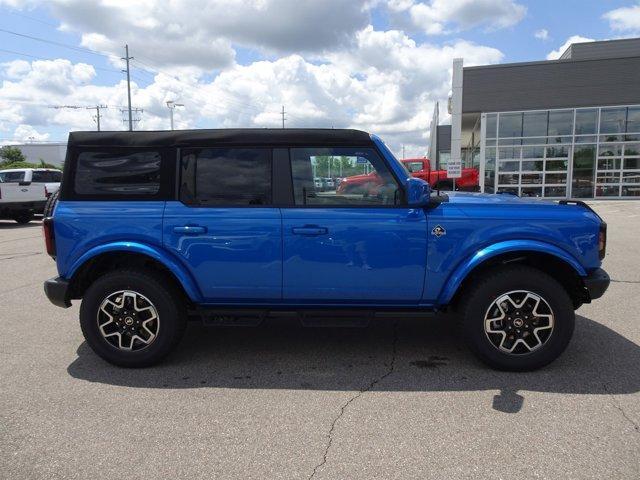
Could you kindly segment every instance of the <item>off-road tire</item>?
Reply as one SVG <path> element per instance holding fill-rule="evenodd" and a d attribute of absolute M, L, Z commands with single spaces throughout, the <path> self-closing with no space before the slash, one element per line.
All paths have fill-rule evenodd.
<path fill-rule="evenodd" d="M 43 212 L 44 218 L 50 217 L 53 216 L 54 209 L 58 199 L 59 194 L 59 190 L 50 195 L 45 204 L 45 206 Z"/>
<path fill-rule="evenodd" d="M 186 307 L 181 293 L 171 286 L 163 276 L 151 271 L 139 270 L 117 270 L 106 274 L 94 281 L 84 294 L 80 310 L 80 325 L 86 341 L 96 354 L 108 362 L 121 367 L 147 367 L 158 363 L 174 349 L 183 336 L 186 326 Z M 102 334 L 98 326 L 98 313 L 103 300 L 114 293 L 123 290 L 135 291 L 147 298 L 158 312 L 159 328 L 155 340 L 141 350 L 127 351 L 112 345 Z"/>
<path fill-rule="evenodd" d="M 521 265 L 514 265 L 500 268 L 486 275 L 465 292 L 460 304 L 461 323 L 462 333 L 469 348 L 483 362 L 495 369 L 513 371 L 529 371 L 543 367 L 558 358 L 569 344 L 574 329 L 575 315 L 572 302 L 564 287 L 552 277 L 532 267 Z M 485 330 L 485 316 L 495 300 L 506 293 L 520 290 L 531 292 L 545 300 L 553 312 L 554 326 L 549 338 L 536 350 L 521 354 L 507 353 L 494 346 Z"/>

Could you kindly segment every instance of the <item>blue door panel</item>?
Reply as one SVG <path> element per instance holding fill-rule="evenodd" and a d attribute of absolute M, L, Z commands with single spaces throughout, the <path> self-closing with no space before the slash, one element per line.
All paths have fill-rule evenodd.
<path fill-rule="evenodd" d="M 426 259 L 426 219 L 423 211 L 404 208 L 282 208 L 284 253 L 283 270 L 283 299 L 288 302 L 329 301 L 333 303 L 398 303 L 415 304 L 421 300 L 424 282 Z"/>
<path fill-rule="evenodd" d="M 174 201 L 166 203 L 163 225 L 164 246 L 174 252 L 184 263 L 196 280 L 206 302 L 223 302 L 231 300 L 246 302 L 265 301 L 280 301 L 282 297 L 282 248 L 280 211 L 276 208 L 243 207 L 223 208 L 189 207 L 180 202 Z"/>

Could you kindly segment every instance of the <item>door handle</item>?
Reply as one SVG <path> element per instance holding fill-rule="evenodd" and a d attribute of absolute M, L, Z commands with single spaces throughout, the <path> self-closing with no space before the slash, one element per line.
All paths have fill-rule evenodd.
<path fill-rule="evenodd" d="M 186 225 L 188 226 L 177 226 L 172 229 L 174 233 L 190 235 L 194 235 L 203 234 L 207 232 L 207 228 L 202 226 L 192 226 Z"/>
<path fill-rule="evenodd" d="M 296 235 L 311 236 L 317 236 L 324 235 L 328 233 L 328 229 L 325 227 L 321 227 L 312 225 L 308 225 L 303 227 L 292 227 L 292 233 Z"/>

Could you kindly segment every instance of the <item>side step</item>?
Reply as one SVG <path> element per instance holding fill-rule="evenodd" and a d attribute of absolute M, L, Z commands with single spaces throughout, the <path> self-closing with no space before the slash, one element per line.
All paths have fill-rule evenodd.
<path fill-rule="evenodd" d="M 267 317 L 274 318 L 298 318 L 304 327 L 367 327 L 373 319 L 429 318 L 434 316 L 436 312 L 432 310 L 416 309 L 386 310 L 360 309 L 356 308 L 348 309 L 287 308 L 269 309 L 261 308 L 205 307 L 198 307 L 188 312 L 191 317 L 202 321 L 205 326 L 224 327 L 234 326 L 243 327 L 252 327 L 259 326 Z"/>

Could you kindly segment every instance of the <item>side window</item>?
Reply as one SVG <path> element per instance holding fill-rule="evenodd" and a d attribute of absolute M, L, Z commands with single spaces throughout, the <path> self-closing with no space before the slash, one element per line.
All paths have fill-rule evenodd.
<path fill-rule="evenodd" d="M 53 182 L 61 182 L 62 180 L 62 172 L 58 171 L 50 171 L 51 179 L 50 181 Z"/>
<path fill-rule="evenodd" d="M 4 183 L 15 183 L 22 182 L 24 178 L 24 172 L 22 171 L 18 171 L 16 172 L 0 172 L 0 180 Z"/>
<path fill-rule="evenodd" d="M 295 205 L 358 206 L 396 205 L 402 203 L 401 189 L 384 162 L 374 149 L 368 148 L 295 148 L 291 149 L 291 157 Z"/>
<path fill-rule="evenodd" d="M 183 203 L 204 206 L 231 206 L 268 205 L 272 203 L 271 150 L 266 148 L 205 148 L 183 150 L 181 164 L 180 199 Z"/>
<path fill-rule="evenodd" d="M 421 162 L 405 162 L 405 164 L 409 172 L 412 173 L 419 172 L 423 170 L 423 163 Z"/>
<path fill-rule="evenodd" d="M 150 196 L 158 194 L 160 187 L 161 154 L 156 151 L 145 151 L 125 149 L 115 149 L 107 151 L 85 151 L 78 155 L 75 171 L 74 192 L 80 195 L 92 195 L 116 197 L 127 197 Z"/>

